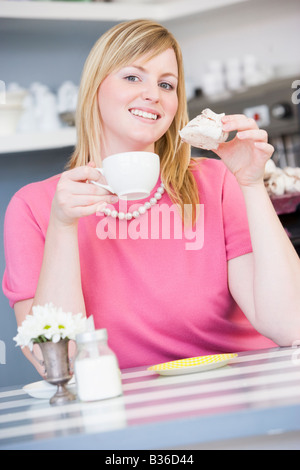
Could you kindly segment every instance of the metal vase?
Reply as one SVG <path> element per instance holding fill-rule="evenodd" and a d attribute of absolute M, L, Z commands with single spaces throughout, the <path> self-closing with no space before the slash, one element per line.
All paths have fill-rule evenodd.
<path fill-rule="evenodd" d="M 63 404 L 76 398 L 72 393 L 67 390 L 66 385 L 68 383 L 72 376 L 70 372 L 70 367 L 68 353 L 68 339 L 63 339 L 56 343 L 51 342 L 39 343 L 39 345 L 43 355 L 43 363 L 45 370 L 47 382 L 57 386 L 57 390 L 54 396 L 50 400 L 50 405 L 56 405 Z"/>

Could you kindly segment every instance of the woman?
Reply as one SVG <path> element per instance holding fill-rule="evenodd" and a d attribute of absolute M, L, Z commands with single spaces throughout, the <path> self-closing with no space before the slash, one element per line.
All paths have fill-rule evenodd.
<path fill-rule="evenodd" d="M 188 122 L 181 52 L 175 39 L 165 28 L 151 21 L 143 20 L 119 24 L 102 36 L 91 51 L 84 68 L 80 90 L 77 118 L 78 142 L 68 169 L 63 174 L 23 188 L 13 198 L 6 213 L 5 234 L 7 264 L 3 282 L 4 291 L 14 308 L 18 324 L 22 322 L 33 306 L 51 302 L 67 311 L 93 314 L 97 328 L 107 327 L 110 344 L 123 368 L 212 353 L 238 351 L 280 345 L 290 345 L 300 336 L 300 266 L 298 257 L 275 213 L 263 184 L 264 165 L 274 152 L 265 131 L 259 129 L 254 121 L 242 115 L 226 116 L 223 120 L 224 131 L 239 131 L 234 139 L 219 146 L 216 152 L 222 161 L 207 158 L 191 163 L 189 146 L 179 142 L 179 130 Z M 160 156 L 161 176 L 152 196 L 163 181 L 165 191 L 157 204 L 136 220 L 114 220 L 114 227 L 131 234 L 134 226 L 136 236 L 110 237 L 108 221 L 112 219 L 106 209 L 112 205 L 118 212 L 120 202 L 105 190 L 87 182 L 104 180 L 96 169 L 107 156 L 120 152 L 139 150 L 154 152 Z M 170 208 L 178 207 L 185 226 L 194 228 L 194 236 L 201 235 L 195 247 L 185 245 L 192 232 L 181 237 L 175 236 L 175 228 L 167 238 L 160 229 L 151 237 L 139 236 L 137 223 L 143 224 L 151 214 L 152 230 L 160 219 L 153 217 L 163 205 Z"/>

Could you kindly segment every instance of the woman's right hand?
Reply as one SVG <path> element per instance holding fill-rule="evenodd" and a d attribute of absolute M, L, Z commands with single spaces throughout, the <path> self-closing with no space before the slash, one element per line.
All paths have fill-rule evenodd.
<path fill-rule="evenodd" d="M 118 198 L 103 188 L 93 184 L 86 184 L 93 180 L 105 184 L 105 178 L 95 168 L 95 164 L 91 163 L 85 166 L 81 166 L 64 172 L 61 176 L 56 189 L 52 204 L 51 215 L 52 219 L 54 218 L 56 223 L 67 226 L 76 225 L 79 218 L 93 214 L 105 207 L 107 203 L 112 203 L 117 202 Z"/>

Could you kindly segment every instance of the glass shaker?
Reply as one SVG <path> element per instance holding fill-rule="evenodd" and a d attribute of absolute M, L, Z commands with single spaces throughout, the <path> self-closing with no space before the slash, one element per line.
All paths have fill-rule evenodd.
<path fill-rule="evenodd" d="M 107 329 L 100 329 L 83 333 L 76 335 L 77 351 L 74 367 L 78 398 L 82 401 L 95 401 L 115 397 L 122 394 L 121 374 L 116 356 L 107 344 Z"/>

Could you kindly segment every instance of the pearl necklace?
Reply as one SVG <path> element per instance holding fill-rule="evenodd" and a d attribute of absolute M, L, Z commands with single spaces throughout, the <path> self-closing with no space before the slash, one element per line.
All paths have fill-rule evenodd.
<path fill-rule="evenodd" d="M 130 220 L 133 218 L 137 218 L 141 215 L 143 214 L 153 206 L 160 200 L 162 196 L 165 191 L 163 183 L 161 183 L 154 195 L 151 199 L 142 205 L 136 210 L 132 212 L 119 212 L 116 210 L 112 210 L 108 208 L 104 208 L 102 211 L 106 216 L 110 216 L 114 218 L 118 218 L 121 220 L 125 219 L 126 220 Z"/>

